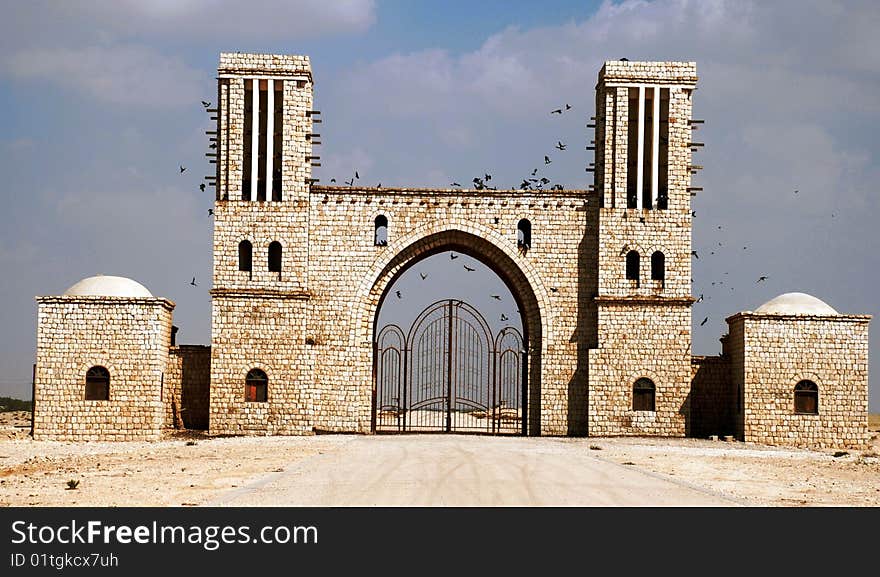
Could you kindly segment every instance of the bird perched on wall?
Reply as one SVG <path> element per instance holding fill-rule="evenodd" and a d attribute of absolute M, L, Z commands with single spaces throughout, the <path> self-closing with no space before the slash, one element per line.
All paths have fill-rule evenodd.
<path fill-rule="evenodd" d="M 555 293 L 556 291 L 557 293 L 558 289 L 557 287 L 552 287 L 551 286 L 550 291 Z"/>
<path fill-rule="evenodd" d="M 468 271 L 471 272 L 475 271 L 475 268 L 468 267 L 466 264 L 462 266 Z"/>

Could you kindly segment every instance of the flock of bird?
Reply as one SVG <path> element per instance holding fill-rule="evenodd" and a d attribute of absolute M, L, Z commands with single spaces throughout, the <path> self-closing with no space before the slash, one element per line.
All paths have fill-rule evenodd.
<path fill-rule="evenodd" d="M 536 167 L 523 179 L 519 186 L 519 190 L 542 190 L 551 183 L 550 179 L 544 176 L 538 176 L 539 169 Z M 489 184 L 493 177 L 490 173 L 484 172 L 482 176 L 473 177 L 472 182 L 474 190 L 498 190 Z M 573 107 L 567 103 L 561 107 L 551 110 L 550 115 L 557 115 L 561 116 Z M 360 178 L 359 171 L 355 170 L 353 176 L 344 182 L 349 187 L 353 186 Z M 557 151 L 567 151 L 567 145 L 558 139 L 554 147 Z M 702 291 L 694 304 L 699 304 L 707 300 L 711 300 L 711 296 L 706 296 Z M 545 166 L 553 162 L 549 155 L 545 154 L 542 159 Z M 564 190 L 563 185 L 554 183 L 549 190 Z M 755 283 L 764 282 L 771 277 L 762 274 Z M 710 286 L 715 287 L 724 286 L 724 281 L 713 281 Z M 201 103 L 205 110 L 210 110 L 211 103 L 203 100 Z M 179 174 L 183 174 L 188 168 L 180 164 L 178 168 Z M 463 268 L 468 272 L 473 272 L 477 269 L 464 264 Z M 199 285 L 194 276 L 189 284 L 194 287 Z M 699 259 L 699 253 L 692 249 L 691 254 L 694 258 Z M 704 326 L 710 318 L 707 316 L 700 322 L 700 326 Z M 461 184 L 453 181 L 450 186 L 456 188 L 461 188 Z M 397 289 L 396 294 L 398 300 L 402 298 L 402 292 Z M 427 279 L 427 274 L 420 272 L 421 280 Z M 454 253 L 450 253 L 450 258 L 454 260 L 459 257 Z M 201 183 L 198 188 L 203 192 L 206 184 Z M 214 212 L 212 208 L 208 208 L 208 215 L 213 216 Z M 500 295 L 491 295 L 493 299 L 500 300 Z M 691 211 L 691 216 L 696 219 L 696 211 Z M 502 321 L 508 320 L 507 316 L 502 313 Z M 723 242 L 717 242 L 718 247 L 724 247 Z M 216 148 L 216 143 L 211 143 L 210 148 Z M 330 182 L 335 183 L 337 178 L 331 178 Z M 709 255 L 715 255 L 715 250 L 711 250 Z M 734 286 L 729 286 L 730 291 L 734 291 Z M 743 246 L 741 250 L 747 250 L 748 246 Z M 798 194 L 800 190 L 794 190 L 794 194 Z M 381 189 L 381 182 L 376 186 Z M 718 230 L 722 230 L 722 226 L 718 226 Z M 690 283 L 694 283 L 693 278 Z"/>
<path fill-rule="evenodd" d="M 475 272 L 477 269 L 467 264 L 462 264 L 463 268 L 468 272 Z M 426 280 L 430 276 L 426 273 L 420 270 L 419 274 L 422 281 Z M 395 290 L 394 292 L 397 299 L 403 299 L 403 292 L 400 290 Z M 449 252 L 450 260 L 456 260 L 461 256 L 453 252 Z M 489 297 L 495 300 L 501 301 L 502 299 L 501 295 L 495 294 L 490 294 Z M 499 319 L 503 322 L 510 320 L 506 314 L 502 313 Z M 518 309 L 516 313 L 520 313 Z"/>

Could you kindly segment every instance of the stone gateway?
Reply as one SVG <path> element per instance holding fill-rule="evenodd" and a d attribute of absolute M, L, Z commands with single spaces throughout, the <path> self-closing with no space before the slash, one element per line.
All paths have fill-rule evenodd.
<path fill-rule="evenodd" d="M 454 417 L 515 422 L 490 431 L 534 435 L 734 436 L 739 440 L 807 447 L 861 447 L 867 442 L 868 316 L 841 314 L 818 299 L 799 293 L 783 294 L 753 311 L 731 315 L 719 357 L 692 356 L 691 209 L 694 140 L 691 110 L 697 79 L 695 62 L 608 61 L 599 72 L 595 93 L 593 186 L 588 190 L 532 190 L 381 188 L 319 185 L 311 175 L 320 138 L 308 57 L 223 52 L 218 69 L 217 126 L 211 137 L 216 155 L 213 255 L 211 346 L 176 345 L 172 323 L 173 304 L 129 279 L 101 275 L 80 281 L 62 295 L 38 297 L 34 438 L 62 440 L 158 439 L 167 428 L 202 428 L 215 435 L 303 435 L 318 432 L 376 432 L 390 413 L 404 431 L 414 405 L 396 400 L 390 410 L 377 382 L 381 353 L 396 350 L 379 336 L 378 311 L 399 274 L 426 257 L 451 249 L 481 260 L 507 284 L 521 312 L 523 333 L 505 353 L 518 405 L 472 401 L 467 408 L 441 396 L 448 428 Z M 438 355 L 453 355 L 452 340 L 438 339 Z M 457 373 L 448 369 L 442 376 L 451 392 Z"/>

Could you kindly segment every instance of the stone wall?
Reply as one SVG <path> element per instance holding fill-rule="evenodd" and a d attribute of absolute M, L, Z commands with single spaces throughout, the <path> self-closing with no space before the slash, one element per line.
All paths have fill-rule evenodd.
<path fill-rule="evenodd" d="M 599 303 L 599 321 L 600 349 L 590 351 L 589 398 L 589 435 L 622 435 L 684 436 L 689 412 L 690 366 L 690 304 L 687 300 L 677 303 L 615 299 Z M 655 384 L 655 411 L 633 411 L 633 386 L 638 378 L 648 378 Z"/>
<path fill-rule="evenodd" d="M 219 292 L 215 289 L 213 304 L 211 363 L 210 434 L 244 434 L 249 435 L 304 434 L 312 432 L 312 409 L 314 405 L 311 382 L 313 358 L 312 347 L 306 344 L 308 309 L 308 299 L 302 296 L 266 291 L 260 294 L 250 293 L 244 296 L 229 292 Z M 256 368 L 264 371 L 268 377 L 268 398 L 266 402 L 249 402 L 245 400 L 245 380 L 249 371 Z"/>
<path fill-rule="evenodd" d="M 743 348 L 730 358 L 742 366 L 731 371 L 743 386 L 743 414 L 742 437 L 745 441 L 816 448 L 831 447 L 863 447 L 867 440 L 868 330 L 869 316 L 841 315 L 826 316 L 739 313 L 727 319 L 730 329 L 732 350 Z M 818 414 L 800 414 L 794 412 L 794 387 L 800 380 L 811 380 L 819 387 Z"/>
<path fill-rule="evenodd" d="M 164 425 L 166 429 L 182 428 L 207 430 L 209 420 L 210 374 L 211 347 L 200 345 L 180 345 L 169 348 L 169 361 L 165 376 L 163 389 Z"/>
<path fill-rule="evenodd" d="M 161 394 L 163 375 L 167 368 L 172 319 L 173 303 L 165 299 L 79 296 L 37 297 L 38 304 L 34 431 L 34 438 L 40 440 L 135 440 L 158 439 L 165 419 Z M 104 366 L 110 373 L 109 400 L 85 400 L 85 373 L 93 366 Z"/>
<path fill-rule="evenodd" d="M 712 435 L 723 436 L 736 436 L 736 427 L 737 395 L 730 378 L 730 363 L 728 358 L 720 356 L 693 356 L 692 361 L 692 373 L 690 393 L 690 412 L 687 428 L 687 436 L 704 438 Z"/>

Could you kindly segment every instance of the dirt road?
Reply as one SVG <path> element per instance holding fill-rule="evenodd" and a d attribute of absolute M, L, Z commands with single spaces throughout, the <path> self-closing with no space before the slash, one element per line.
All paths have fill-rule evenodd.
<path fill-rule="evenodd" d="M 220 496 L 209 504 L 239 506 L 285 505 L 290 506 L 671 506 L 730 506 L 740 502 L 700 487 L 650 473 L 631 465 L 624 465 L 600 457 L 597 451 L 584 451 L 584 443 L 557 439 L 512 438 L 456 435 L 355 437 L 335 451 L 301 460 L 285 471 Z"/>
<path fill-rule="evenodd" d="M 809 451 L 745 443 L 689 439 L 639 438 L 504 438 L 435 435 L 395 436 L 324 435 L 301 437 L 255 437 L 213 438 L 197 434 L 177 434 L 156 442 L 34 442 L 27 434 L 26 415 L 0 414 L 0 506 L 113 506 L 286 505 L 309 504 L 344 505 L 629 505 L 880 506 L 880 422 L 872 421 L 873 445 L 859 451 Z"/>

